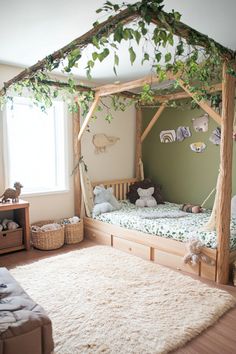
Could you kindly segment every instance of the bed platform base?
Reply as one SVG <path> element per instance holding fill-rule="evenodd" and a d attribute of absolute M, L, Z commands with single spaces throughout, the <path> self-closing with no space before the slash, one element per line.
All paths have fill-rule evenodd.
<path fill-rule="evenodd" d="M 122 227 L 86 217 L 84 219 L 84 229 L 85 237 L 99 244 L 110 246 L 150 261 L 175 269 L 190 273 L 214 281 L 217 279 L 217 249 L 206 248 L 205 246 L 203 252 L 213 260 L 215 261 L 215 265 L 208 265 L 202 262 L 201 262 L 196 266 L 192 266 L 183 262 L 183 258 L 186 253 L 186 245 L 182 242 L 171 239 L 158 236 L 154 236 L 149 234 L 134 230 L 130 230 Z M 134 183 L 137 179 L 132 179 L 91 183 L 95 186 L 101 184 L 102 184 L 106 187 L 112 187 L 114 194 L 119 200 L 126 199 L 126 193 L 128 190 L 130 184 Z M 231 252 L 230 253 L 229 262 L 231 265 L 236 258 L 236 250 Z"/>
<path fill-rule="evenodd" d="M 185 244 L 178 241 L 157 236 L 153 236 L 148 234 L 133 230 L 129 230 L 116 225 L 114 225 L 89 218 L 84 218 L 84 227 L 85 237 L 99 244 L 110 246 L 150 261 L 166 266 L 201 276 L 201 277 L 215 281 L 216 280 L 217 264 L 217 250 L 206 248 L 204 248 L 204 253 L 216 261 L 216 266 L 212 266 L 202 263 L 194 267 L 183 262 L 183 257 L 186 253 Z"/>

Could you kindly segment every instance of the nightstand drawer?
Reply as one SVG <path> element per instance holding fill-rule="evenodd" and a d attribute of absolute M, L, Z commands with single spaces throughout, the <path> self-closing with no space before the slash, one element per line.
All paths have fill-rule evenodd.
<path fill-rule="evenodd" d="M 0 249 L 4 249 L 12 247 L 21 246 L 23 243 L 23 235 L 22 228 L 19 228 L 13 231 L 12 230 L 4 231 L 0 232 Z"/>

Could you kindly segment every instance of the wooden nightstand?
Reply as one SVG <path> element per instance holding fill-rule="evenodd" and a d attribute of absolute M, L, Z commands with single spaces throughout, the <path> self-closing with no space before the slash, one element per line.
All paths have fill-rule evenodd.
<path fill-rule="evenodd" d="M 5 218 L 12 219 L 20 225 L 20 229 L 13 231 L 4 231 L 0 232 L 0 254 L 11 252 L 24 249 L 29 250 L 30 248 L 30 238 L 29 207 L 29 203 L 20 199 L 19 202 L 13 203 L 12 202 L 6 203 L 0 203 L 0 220 L 3 220 Z"/>

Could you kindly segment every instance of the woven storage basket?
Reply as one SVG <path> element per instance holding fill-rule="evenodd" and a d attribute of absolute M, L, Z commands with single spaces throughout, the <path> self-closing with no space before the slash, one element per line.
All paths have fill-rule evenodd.
<path fill-rule="evenodd" d="M 60 229 L 56 230 L 47 231 L 45 232 L 35 231 L 31 230 L 31 236 L 32 242 L 34 247 L 41 250 L 52 250 L 57 249 L 63 246 L 64 242 L 64 226 L 62 225 Z M 33 225 L 41 227 L 44 225 L 53 223 L 56 221 L 50 220 L 46 220 L 44 221 L 40 221 L 33 224 Z"/>
<path fill-rule="evenodd" d="M 68 244 L 73 244 L 81 242 L 83 239 L 83 220 L 81 220 L 77 223 L 73 224 L 65 224 L 65 243 Z"/>
<path fill-rule="evenodd" d="M 236 285 L 236 259 L 233 263 L 233 268 L 232 266 L 233 274 L 233 283 L 235 287 Z"/>

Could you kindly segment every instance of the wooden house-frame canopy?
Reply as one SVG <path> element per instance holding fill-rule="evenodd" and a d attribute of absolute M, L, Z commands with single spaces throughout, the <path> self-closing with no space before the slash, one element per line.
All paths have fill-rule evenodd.
<path fill-rule="evenodd" d="M 228 73 L 227 67 L 229 63 L 235 68 L 235 52 L 212 40 L 224 62 L 222 70 L 222 82 L 209 88 L 209 92 L 213 92 L 222 91 L 222 114 L 217 113 L 205 100 L 200 100 L 182 80 L 178 74 L 173 75 L 171 72 L 167 72 L 168 79 L 178 80 L 179 85 L 183 91 L 166 95 L 160 95 L 155 98 L 161 105 L 143 133 L 141 129 L 141 109 L 137 107 L 136 126 L 136 174 L 139 178 L 139 164 L 141 157 L 141 145 L 165 108 L 168 101 L 192 97 L 204 111 L 208 113 L 221 127 L 220 166 L 217 200 L 217 226 L 216 224 L 218 242 L 217 253 L 218 251 L 217 266 L 217 281 L 223 284 L 228 282 L 229 272 L 229 249 L 230 227 L 230 208 L 232 184 L 232 140 L 234 113 L 235 78 Z M 74 133 L 78 134 L 78 140 L 74 137 L 74 154 L 77 160 L 80 155 L 80 141 L 84 131 L 98 104 L 101 97 L 107 96 L 119 93 L 127 97 L 133 97 L 135 94 L 131 91 L 146 84 L 151 84 L 159 82 L 159 78 L 154 76 L 146 76 L 146 77 L 125 83 L 111 84 L 91 88 L 80 85 L 77 86 L 78 91 L 82 91 L 91 90 L 95 92 L 94 99 L 88 113 L 80 128 L 79 116 L 75 114 L 74 127 Z M 140 16 L 138 11 L 132 11 L 128 8 L 109 18 L 86 33 L 52 54 L 51 57 L 53 60 L 62 59 L 71 51 L 77 48 L 83 48 L 93 41 L 92 39 L 95 34 L 99 38 L 110 35 L 116 29 L 119 24 L 127 24 Z M 152 23 L 161 27 L 167 29 L 171 26 L 174 34 L 184 38 L 187 43 L 190 43 L 190 37 L 195 36 L 195 44 L 201 47 L 206 47 L 208 42 L 209 38 L 181 22 L 177 22 L 172 28 L 173 21 L 172 17 L 162 10 L 162 20 L 152 12 L 148 13 Z M 48 57 L 46 57 L 4 84 L 4 88 L 0 91 L 0 95 L 4 95 L 9 87 L 13 84 L 25 79 L 34 79 L 33 76 L 36 72 L 46 67 Z M 79 173 L 75 172 L 75 191 L 76 209 L 79 210 L 78 194 L 80 195 Z M 46 84 L 62 87 L 68 83 L 51 81 Z"/>

